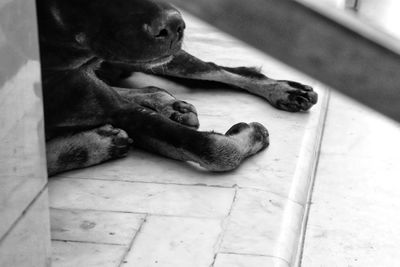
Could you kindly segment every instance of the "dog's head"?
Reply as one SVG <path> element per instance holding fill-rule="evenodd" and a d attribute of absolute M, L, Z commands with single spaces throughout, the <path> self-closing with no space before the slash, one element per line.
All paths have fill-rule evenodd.
<path fill-rule="evenodd" d="M 180 50 L 182 42 L 185 25 L 180 13 L 173 7 L 166 3 L 154 0 L 50 0 L 50 12 L 58 25 L 72 35 L 77 45 L 93 51 L 96 55 L 108 61 L 136 65 L 146 65 L 153 66 L 164 63 L 171 59 L 173 54 Z"/>

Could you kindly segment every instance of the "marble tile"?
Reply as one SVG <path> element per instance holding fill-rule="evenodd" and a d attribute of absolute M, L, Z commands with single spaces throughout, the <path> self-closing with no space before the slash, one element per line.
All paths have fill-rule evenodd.
<path fill-rule="evenodd" d="M 400 148 L 400 142 L 398 136 L 399 132 L 398 129 L 399 123 L 395 122 L 388 118 L 340 94 L 335 93 L 330 105 L 329 110 L 331 120 L 328 125 L 327 134 L 328 142 L 324 142 L 323 153 L 336 154 L 349 154 L 362 158 L 372 158 L 379 155 L 378 161 L 382 162 L 390 162 L 390 159 L 394 157 L 392 148 Z"/>
<path fill-rule="evenodd" d="M 289 267 L 289 264 L 284 260 L 272 257 L 260 256 L 251 255 L 229 254 L 221 253 L 217 255 L 216 260 L 213 267 Z"/>
<path fill-rule="evenodd" d="M 0 266 L 9 267 L 14 267 L 50 266 L 50 234 L 48 202 L 47 192 L 46 191 L 41 194 L 22 217 L 18 221 L 14 227 L 0 240 Z"/>
<path fill-rule="evenodd" d="M 71 179 L 52 179 L 49 186 L 50 198 L 50 206 L 54 208 L 81 209 L 144 213 L 167 215 L 192 216 L 199 217 L 223 217 L 227 215 L 230 209 L 235 193 L 234 189 L 193 186 L 162 185 L 158 184 L 120 182 L 116 181 L 110 181 Z"/>
<path fill-rule="evenodd" d="M 145 215 L 137 214 L 113 212 L 92 211 L 80 210 L 71 210 L 51 209 L 50 214 L 52 240 L 90 242 L 97 243 L 110 244 L 129 245 L 131 241 L 140 227 L 144 220 Z"/>
<path fill-rule="evenodd" d="M 318 170 L 308 222 L 302 262 L 304 266 L 396 266 L 400 261 L 399 249 L 400 239 L 400 216 L 398 212 L 400 208 L 399 181 L 400 166 L 398 162 L 398 148 L 400 148 L 400 125 L 338 94 L 334 94 L 331 102 Z"/>
<path fill-rule="evenodd" d="M 222 229 L 222 221 L 213 219 L 182 218 L 150 216 L 141 230 L 136 239 L 132 248 L 124 261 L 123 267 L 138 266 L 149 267 L 153 266 L 162 267 L 185 267 L 189 266 L 198 267 L 210 267 L 213 261 L 215 252 L 215 247 Z"/>
<path fill-rule="evenodd" d="M 0 215 L 1 219 L 0 224 L 0 238 L 7 232 L 23 213 L 33 200 L 40 192 L 45 187 L 46 183 L 46 176 L 38 177 L 12 177 L 10 176 L 6 178 L 0 177 Z"/>
<path fill-rule="evenodd" d="M 399 227 L 400 217 L 397 212 L 400 208 L 398 198 L 382 193 L 370 195 L 366 191 L 364 197 L 357 197 L 351 194 L 348 188 L 331 186 L 329 190 L 322 190 L 318 188 L 313 201 L 307 229 L 302 262 L 304 266 L 328 266 L 326 262 L 333 262 L 332 266 L 396 266 L 400 261 L 399 251 L 400 233 Z M 361 189 L 354 189 L 350 191 L 364 191 Z M 344 193 L 337 193 L 340 189 Z"/>
<path fill-rule="evenodd" d="M 89 267 L 118 267 L 124 254 L 128 247 L 123 246 L 86 243 L 72 242 L 52 241 L 52 267 L 76 267 L 80 266 Z"/>
<path fill-rule="evenodd" d="M 289 200 L 268 192 L 246 189 L 239 189 L 236 200 L 226 226 L 219 252 L 224 253 L 251 254 L 255 255 L 274 256 L 285 260 L 288 262 L 292 262 L 292 257 L 296 252 L 300 232 L 301 222 L 304 210 L 302 206 Z"/>

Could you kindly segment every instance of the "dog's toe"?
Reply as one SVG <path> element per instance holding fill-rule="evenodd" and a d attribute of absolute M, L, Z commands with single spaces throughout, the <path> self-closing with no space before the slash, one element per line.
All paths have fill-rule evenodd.
<path fill-rule="evenodd" d="M 97 129 L 97 133 L 102 140 L 108 140 L 106 141 L 108 148 L 108 156 L 106 157 L 113 158 L 120 158 L 126 156 L 133 141 L 124 130 L 117 128 L 112 127 L 114 126 L 109 125 L 105 125 Z"/>
<path fill-rule="evenodd" d="M 173 112 L 170 117 L 170 119 L 174 121 L 189 127 L 195 128 L 195 129 L 199 128 L 199 121 L 197 116 L 195 113 L 189 112 L 187 113 Z"/>
<path fill-rule="evenodd" d="M 125 157 L 127 154 L 129 150 L 130 146 L 133 142 L 133 140 L 128 136 L 126 132 L 120 129 L 118 129 L 119 131 L 114 134 L 111 138 L 111 143 L 109 149 L 109 151 L 111 158 L 116 158 Z"/>
<path fill-rule="evenodd" d="M 245 143 L 244 138 L 248 138 L 247 143 L 248 141 L 248 148 L 251 148 L 251 153 L 255 153 L 269 146 L 269 133 L 267 129 L 261 124 L 256 122 L 253 122 L 249 124 L 241 122 L 243 123 L 238 123 L 231 127 L 225 134 L 225 135 L 243 139 L 241 143 Z"/>
<path fill-rule="evenodd" d="M 177 101 L 173 103 L 173 109 L 182 113 L 189 113 L 189 112 L 193 113 L 197 115 L 197 111 L 195 107 L 191 104 L 188 103 L 184 101 Z"/>
<path fill-rule="evenodd" d="M 197 129 L 199 128 L 199 122 L 196 109 L 193 105 L 186 102 L 185 101 L 175 100 L 164 108 L 161 113 L 165 116 L 176 122 L 186 126 L 189 127 Z"/>

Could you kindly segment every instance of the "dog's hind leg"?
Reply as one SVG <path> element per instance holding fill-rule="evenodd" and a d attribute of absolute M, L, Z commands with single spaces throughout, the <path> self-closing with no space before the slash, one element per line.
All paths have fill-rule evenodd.
<path fill-rule="evenodd" d="M 60 136 L 47 141 L 46 148 L 48 171 L 50 176 L 60 172 L 80 168 L 91 166 L 111 159 L 120 158 L 126 156 L 132 141 L 124 131 L 113 127 L 110 125 L 107 125 L 94 129 L 77 133 Z"/>
<path fill-rule="evenodd" d="M 213 63 L 208 62 L 204 62 L 189 54 L 184 51 L 181 51 L 175 55 L 174 60 L 163 66 L 142 71 L 154 74 L 177 77 L 191 79 L 213 81 L 224 83 L 247 91 L 253 94 L 263 97 L 274 106 L 281 109 L 293 112 L 300 111 L 305 111 L 311 108 L 317 101 L 318 95 L 313 91 L 312 87 L 295 82 L 283 80 L 276 80 L 269 78 L 262 74 L 254 68 L 243 67 L 233 68 L 219 66 Z"/>

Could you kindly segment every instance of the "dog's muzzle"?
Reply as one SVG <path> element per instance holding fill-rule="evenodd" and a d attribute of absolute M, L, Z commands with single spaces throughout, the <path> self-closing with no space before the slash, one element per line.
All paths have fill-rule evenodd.
<path fill-rule="evenodd" d="M 167 9 L 159 16 L 149 24 L 144 24 L 144 29 L 147 34 L 152 38 L 158 41 L 165 42 L 169 47 L 169 49 L 174 50 L 179 49 L 184 35 L 185 23 L 181 15 L 177 10 L 173 9 Z"/>

